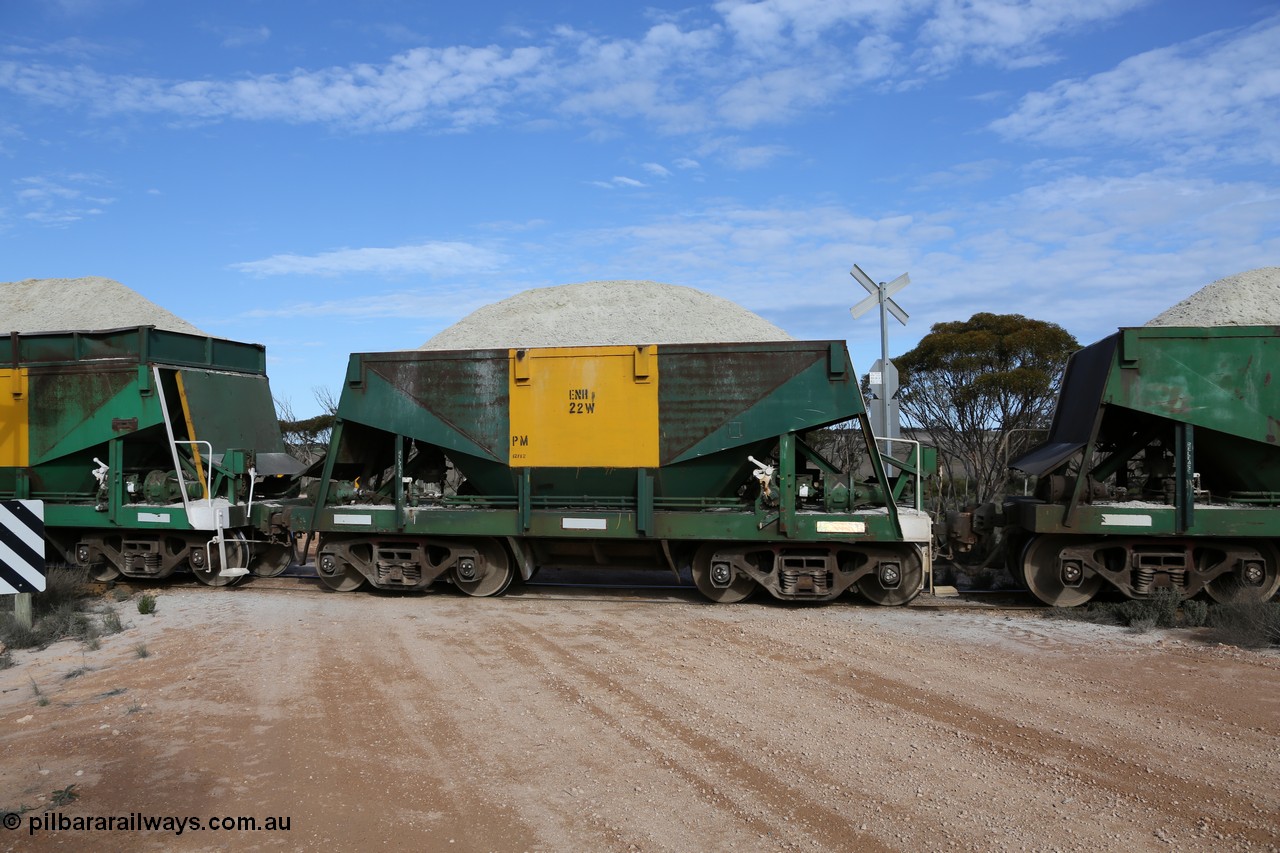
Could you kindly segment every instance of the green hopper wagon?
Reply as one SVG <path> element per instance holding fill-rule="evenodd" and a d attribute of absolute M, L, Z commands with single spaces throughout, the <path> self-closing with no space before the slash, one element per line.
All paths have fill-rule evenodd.
<path fill-rule="evenodd" d="M 856 375 L 843 342 L 773 342 L 733 344 L 688 344 L 354 354 L 351 358 L 309 528 L 319 536 L 318 573 L 333 588 L 417 589 L 443 578 L 472 595 L 498 594 L 518 574 L 527 579 L 541 566 L 689 568 L 700 591 L 717 602 L 739 601 L 761 586 L 779 599 L 826 600 L 852 588 L 877 603 L 898 604 L 915 597 L 928 566 L 930 521 L 919 508 L 920 453 L 886 467 L 870 432 Z M 870 475 L 862 482 L 837 469 L 816 447 L 820 429 L 849 421 Z"/>
<path fill-rule="evenodd" d="M 250 571 L 266 574 L 282 572 L 292 557 L 291 533 L 270 527 L 270 513 L 255 504 L 290 483 L 301 466 L 285 452 L 265 371 L 265 351 L 261 346 L 143 326 L 110 330 L 12 334 L 0 339 L 0 497 L 44 501 L 46 538 L 56 559 L 87 567 L 98 580 L 118 577 L 159 578 L 187 569 L 206 584 L 223 585 Z"/>
<path fill-rule="evenodd" d="M 1106 586 L 1140 599 L 1167 587 L 1188 598 L 1204 590 L 1216 600 L 1269 600 L 1280 586 L 1280 328 L 1226 327 L 1128 327 L 1076 353 L 1069 362 L 1048 441 L 1010 464 L 1038 478 L 1036 497 L 1008 499 L 1004 512 L 1016 570 L 1040 599 L 1054 606 L 1083 604 Z"/>

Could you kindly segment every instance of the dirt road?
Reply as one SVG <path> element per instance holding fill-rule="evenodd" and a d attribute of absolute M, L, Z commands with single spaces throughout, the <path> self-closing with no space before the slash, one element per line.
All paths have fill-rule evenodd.
<path fill-rule="evenodd" d="M 1143 634 L 1021 615 L 877 608 L 849 603 L 800 608 L 767 602 L 715 607 L 679 592 L 644 601 L 622 591 L 558 594 L 535 590 L 498 599 L 469 599 L 444 591 L 410 597 L 265 590 L 251 585 L 230 591 L 174 586 L 160 592 L 157 616 L 139 616 L 131 600 L 115 605 L 134 627 L 91 652 L 67 641 L 40 653 L 15 652 L 19 666 L 0 672 L 0 810 L 28 807 L 17 830 L 0 832 L 0 849 L 280 849 L 617 850 L 1211 850 L 1280 848 L 1280 656 L 1206 644 L 1186 631 Z M 29 832 L 30 820 L 147 816 L 289 818 L 289 831 L 203 829 Z M 72 786 L 77 799 L 52 807 L 52 794 Z"/>

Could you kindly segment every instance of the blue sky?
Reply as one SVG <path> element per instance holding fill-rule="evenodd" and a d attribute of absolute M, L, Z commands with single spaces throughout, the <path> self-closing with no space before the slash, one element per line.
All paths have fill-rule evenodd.
<path fill-rule="evenodd" d="M 315 2 L 107 0 L 0 0 L 0 280 L 97 275 L 115 278 L 212 334 L 267 344 L 274 390 L 301 415 L 314 413 L 313 387 L 338 388 L 348 352 L 414 347 L 475 308 L 527 288 L 596 279 L 645 278 L 697 287 L 737 301 L 802 338 L 847 338 L 861 371 L 880 355 L 875 313 L 854 321 L 847 309 L 865 294 L 847 273 L 853 262 L 881 281 L 909 270 L 913 284 L 898 295 L 912 322 L 891 329 L 891 353 L 906 351 L 935 322 L 968 318 L 975 311 L 1015 312 L 1060 323 L 1086 344 L 1122 325 L 1140 324 L 1206 283 L 1241 270 L 1280 263 L 1280 16 L 1274 3 L 1237 0 L 778 0 L 632 5 L 566 0 L 538 3 Z"/>

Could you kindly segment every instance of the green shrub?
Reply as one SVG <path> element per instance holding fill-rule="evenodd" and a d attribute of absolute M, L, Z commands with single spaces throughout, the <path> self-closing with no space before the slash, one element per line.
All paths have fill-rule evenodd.
<path fill-rule="evenodd" d="M 1129 602 L 1100 602 L 1090 604 L 1085 609 L 1090 621 L 1097 624 L 1112 625 L 1127 625 L 1130 620 L 1125 606 Z"/>
<path fill-rule="evenodd" d="M 68 604 L 75 602 L 82 602 L 90 593 L 88 586 L 88 570 L 83 568 L 51 568 L 46 572 L 46 589 L 33 595 L 33 613 L 37 616 L 65 609 Z"/>
<path fill-rule="evenodd" d="M 44 647 L 60 639 L 70 637 L 90 643 L 98 634 L 97 628 L 84 612 L 89 592 L 87 585 L 87 572 L 81 569 L 51 568 L 46 577 L 46 590 L 32 594 L 33 625 L 29 628 L 20 625 L 12 613 L 4 613 L 0 619 L 0 643 L 11 648 L 27 648 Z"/>
<path fill-rule="evenodd" d="M 116 634 L 121 632 L 125 629 L 120 616 L 115 610 L 107 608 L 102 614 L 101 622 L 103 632 L 109 635 Z"/>
<path fill-rule="evenodd" d="M 1157 621 L 1156 617 L 1149 615 L 1144 615 L 1133 619 L 1128 623 L 1127 632 L 1135 634 L 1143 634 L 1148 632 L 1157 626 Z"/>
<path fill-rule="evenodd" d="M 1196 599 L 1187 599 L 1182 604 L 1182 612 L 1184 624 L 1188 627 L 1194 628 L 1203 627 L 1207 622 L 1210 608 L 1208 602 Z"/>
<path fill-rule="evenodd" d="M 36 624 L 37 631 L 43 635 L 44 645 L 66 636 L 84 640 L 96 635 L 96 628 L 87 614 L 82 611 L 83 602 L 75 600 L 66 600 L 59 603 L 57 607 L 40 618 Z"/>
<path fill-rule="evenodd" d="M 70 784 L 66 788 L 53 791 L 50 796 L 50 804 L 55 807 L 60 807 L 68 804 L 79 798 L 79 793 L 74 790 L 76 784 Z"/>
<path fill-rule="evenodd" d="M 1239 602 L 1218 605 L 1210 609 L 1206 623 L 1212 628 L 1212 636 L 1220 642 L 1248 648 L 1258 648 L 1270 645 L 1280 645 L 1280 602 Z"/>
<path fill-rule="evenodd" d="M 1157 627 L 1166 628 L 1175 628 L 1178 623 L 1178 611 L 1183 598 L 1180 590 L 1169 588 L 1161 588 L 1154 591 L 1146 601 L 1149 607 L 1149 615 L 1154 618 Z"/>
<path fill-rule="evenodd" d="M 1194 627 L 1204 624 L 1207 603 L 1192 600 L 1182 601 L 1180 591 L 1170 588 L 1156 589 L 1148 598 L 1127 600 L 1119 602 L 1093 602 L 1083 607 L 1069 608 L 1055 608 L 1046 614 L 1053 618 L 1129 627 L 1133 633 L 1144 633 L 1155 628 L 1173 628 L 1179 625 L 1179 609 L 1182 609 L 1184 624 Z"/>
<path fill-rule="evenodd" d="M 143 615 L 152 614 L 156 613 L 156 600 L 155 596 L 149 593 L 144 593 L 139 599 L 137 603 L 138 612 Z"/>
<path fill-rule="evenodd" d="M 1045 611 L 1045 615 L 1049 618 L 1067 621 L 1079 621 L 1105 625 L 1118 625 L 1127 624 L 1127 620 L 1123 619 L 1120 614 L 1121 604 L 1109 602 L 1098 602 L 1078 607 L 1055 607 Z"/>
<path fill-rule="evenodd" d="M 0 625 L 0 641 L 10 648 L 26 649 L 41 646 L 41 637 L 34 629 L 19 625 L 11 614 L 3 614 L 4 620 Z"/>

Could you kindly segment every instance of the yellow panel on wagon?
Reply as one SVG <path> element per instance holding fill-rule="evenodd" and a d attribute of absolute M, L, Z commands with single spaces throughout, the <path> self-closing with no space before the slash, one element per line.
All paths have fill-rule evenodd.
<path fill-rule="evenodd" d="M 28 371 L 24 368 L 0 369 L 0 467 L 26 467 L 29 462 Z"/>
<path fill-rule="evenodd" d="M 509 464 L 513 467 L 655 467 L 659 465 L 658 356 L 656 345 L 546 348 L 510 350 Z"/>

